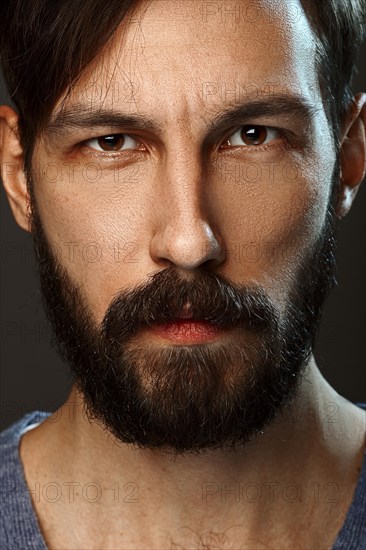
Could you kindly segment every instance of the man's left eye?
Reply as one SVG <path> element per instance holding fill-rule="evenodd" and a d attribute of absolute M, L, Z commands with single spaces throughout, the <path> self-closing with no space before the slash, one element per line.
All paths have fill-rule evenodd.
<path fill-rule="evenodd" d="M 269 127 L 265 126 L 255 125 L 247 125 L 242 127 L 234 133 L 224 142 L 223 147 L 238 146 L 255 146 L 264 145 L 269 143 L 280 136 L 280 132 L 274 128 Z"/>
<path fill-rule="evenodd" d="M 108 152 L 109 151 L 122 151 L 122 150 L 138 148 L 138 142 L 130 136 L 126 134 L 115 134 L 111 135 L 103 136 L 85 141 L 85 145 L 88 145 L 89 147 L 98 151 Z"/>

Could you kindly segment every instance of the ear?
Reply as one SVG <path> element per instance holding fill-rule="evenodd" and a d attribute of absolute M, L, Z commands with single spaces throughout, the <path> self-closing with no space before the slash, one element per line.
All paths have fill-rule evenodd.
<path fill-rule="evenodd" d="M 341 173 L 340 189 L 336 209 L 336 213 L 339 218 L 344 217 L 350 209 L 360 185 L 365 176 L 366 168 L 366 94 L 360 93 L 356 95 L 347 115 L 341 139 L 340 159 Z"/>
<path fill-rule="evenodd" d="M 29 232 L 31 231 L 30 220 L 29 201 L 29 197 L 24 169 L 23 152 L 20 142 L 18 132 L 18 122 L 19 118 L 17 114 L 11 107 L 5 105 L 0 107 L 0 154 L 1 176 L 6 194 L 15 219 L 20 227 Z"/>

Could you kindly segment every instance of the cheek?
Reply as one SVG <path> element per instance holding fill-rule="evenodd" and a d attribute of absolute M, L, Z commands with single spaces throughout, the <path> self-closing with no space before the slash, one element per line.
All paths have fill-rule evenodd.
<path fill-rule="evenodd" d="M 52 182 L 49 173 L 46 179 L 44 170 L 36 175 L 35 195 L 44 230 L 52 250 L 74 283 L 82 285 L 83 292 L 92 306 L 92 312 L 98 322 L 102 320 L 106 309 L 117 290 L 136 285 L 139 279 L 144 280 L 146 276 L 142 259 L 142 243 L 147 242 L 146 227 L 143 212 L 147 210 L 140 198 L 144 195 L 131 188 L 140 183 L 125 170 L 122 181 L 115 181 L 113 175 L 104 174 L 98 181 L 88 180 L 75 170 L 72 182 L 69 177 L 69 166 L 57 183 Z"/>
<path fill-rule="evenodd" d="M 272 161 L 267 157 L 254 163 L 233 161 L 225 164 L 220 172 L 220 177 L 216 177 L 210 191 L 211 200 L 218 206 L 213 215 L 218 224 L 225 232 L 225 240 L 231 253 L 231 260 L 238 277 L 242 280 L 252 279 L 265 284 L 284 288 L 299 261 L 312 246 L 321 232 L 325 219 L 329 195 L 331 174 L 331 166 L 321 167 L 319 159 L 314 158 L 305 160 L 299 156 L 294 155 L 282 161 Z"/>

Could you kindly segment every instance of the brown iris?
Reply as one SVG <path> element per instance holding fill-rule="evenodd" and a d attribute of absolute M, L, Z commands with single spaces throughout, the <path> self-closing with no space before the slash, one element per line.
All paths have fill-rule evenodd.
<path fill-rule="evenodd" d="M 124 134 L 115 134 L 117 135 L 103 136 L 98 138 L 98 144 L 103 150 L 108 151 L 113 151 L 120 150 L 124 143 L 125 139 L 123 135 Z"/>
<path fill-rule="evenodd" d="M 248 145 L 260 145 L 264 143 L 267 137 L 267 129 L 263 126 L 252 126 L 246 125 L 248 126 L 243 126 L 241 133 L 241 139 Z"/>

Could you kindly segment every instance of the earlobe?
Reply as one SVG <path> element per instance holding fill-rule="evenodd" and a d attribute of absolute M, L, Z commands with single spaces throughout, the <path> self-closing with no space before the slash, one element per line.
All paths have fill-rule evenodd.
<path fill-rule="evenodd" d="M 363 178 L 365 177 L 366 167 L 366 94 L 356 94 L 350 111 L 346 127 L 343 134 L 343 140 L 341 144 L 340 158 L 341 172 L 340 190 L 336 208 L 336 213 L 339 218 L 343 218 L 349 211 L 351 207 Z"/>
<path fill-rule="evenodd" d="M 29 232 L 31 231 L 29 205 L 29 197 L 24 169 L 23 153 L 18 134 L 18 115 L 10 106 L 0 106 L 0 148 L 1 170 L 1 176 L 4 188 L 15 219 L 20 227 Z"/>

